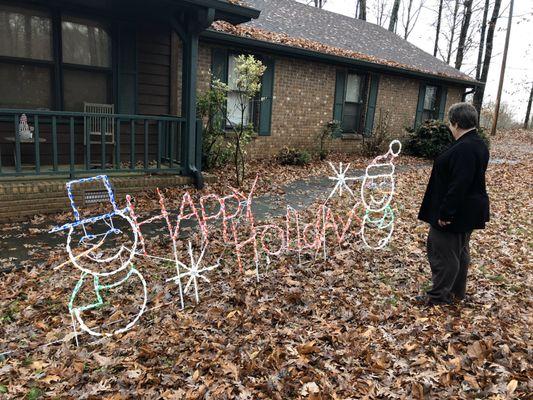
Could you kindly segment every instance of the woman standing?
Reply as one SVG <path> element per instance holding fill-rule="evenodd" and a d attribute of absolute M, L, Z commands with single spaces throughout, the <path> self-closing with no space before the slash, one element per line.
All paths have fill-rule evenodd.
<path fill-rule="evenodd" d="M 427 242 L 427 252 L 432 274 L 432 288 L 423 296 L 417 296 L 416 300 L 428 305 L 450 304 L 454 298 L 461 301 L 465 296 L 467 272 L 470 261 L 469 252 L 469 243 L 471 234 L 474 229 L 483 229 L 489 220 L 489 200 L 486 189 L 485 176 L 489 158 L 489 151 L 485 143 L 477 133 L 478 115 L 476 110 L 470 103 L 458 103 L 451 106 L 448 116 L 450 129 L 455 140 L 449 148 L 436 158 L 418 217 L 421 220 L 430 224 Z"/>

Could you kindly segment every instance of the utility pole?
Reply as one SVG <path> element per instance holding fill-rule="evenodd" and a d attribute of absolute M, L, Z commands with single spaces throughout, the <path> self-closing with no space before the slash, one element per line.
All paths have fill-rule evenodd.
<path fill-rule="evenodd" d="M 533 82 L 532 85 L 530 94 L 527 108 L 526 113 L 526 115 L 523 128 L 526 130 L 529 128 L 529 122 L 532 105 L 533 99 Z"/>
<path fill-rule="evenodd" d="M 495 108 L 491 132 L 491 136 L 495 135 L 497 127 L 502 91 L 503 87 L 505 70 L 506 66 L 510 35 L 512 23 L 513 11 L 514 0 L 511 0 L 508 20 L 508 24 L 505 43 L 504 51 L 499 82 L 498 91 L 495 104 Z"/>

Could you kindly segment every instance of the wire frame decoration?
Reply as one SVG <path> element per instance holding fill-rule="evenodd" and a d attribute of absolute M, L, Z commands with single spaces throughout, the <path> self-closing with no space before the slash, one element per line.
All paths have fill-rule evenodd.
<path fill-rule="evenodd" d="M 77 344 L 77 327 L 93 336 L 109 336 L 127 331 L 132 328 L 144 312 L 147 304 L 147 285 L 142 275 L 133 265 L 135 257 L 144 257 L 175 266 L 175 275 L 164 280 L 177 284 L 181 309 L 185 307 L 185 294 L 192 291 L 197 304 L 200 299 L 199 284 L 212 284 L 207 274 L 220 266 L 222 256 L 215 262 L 206 262 L 212 232 L 220 232 L 225 248 L 234 255 L 239 272 L 243 272 L 245 263 L 252 262 L 257 279 L 259 275 L 260 260 L 264 257 L 268 266 L 273 258 L 283 254 L 296 253 L 300 264 L 303 251 L 312 251 L 315 259 L 320 252 L 327 258 L 327 232 L 340 248 L 349 238 L 360 236 L 364 246 L 370 249 L 382 249 L 390 242 L 394 228 L 394 213 L 390 205 L 395 193 L 395 159 L 401 153 L 401 143 L 396 140 L 390 143 L 387 153 L 376 157 L 366 168 L 363 175 L 353 176 L 349 174 L 350 164 L 330 165 L 335 175 L 328 178 L 336 183 L 325 201 L 308 210 L 312 220 L 306 222 L 301 219 L 300 212 L 288 205 L 284 222 L 267 221 L 262 224 L 257 224 L 252 208 L 252 202 L 258 179 L 257 177 L 247 195 L 232 187 L 230 195 L 220 196 L 213 193 L 202 196 L 197 205 L 188 191 L 184 194 L 173 218 L 167 208 L 167 202 L 162 192 L 157 189 L 160 211 L 141 221 L 130 196 L 126 196 L 126 207 L 121 209 L 117 206 L 112 186 L 107 176 L 103 175 L 67 182 L 67 192 L 75 220 L 52 229 L 51 232 L 68 231 L 66 249 L 71 263 L 82 273 L 73 290 L 68 305 Z M 122 288 L 129 282 L 140 287 L 140 294 L 136 300 L 140 305 L 137 314 L 113 331 L 105 331 L 103 326 L 90 328 L 84 319 L 84 312 L 98 312 L 105 303 L 105 294 L 112 288 L 125 295 Z M 82 219 L 73 194 L 73 186 L 91 182 L 104 184 L 111 211 Z M 171 247 L 168 255 L 158 256 L 149 252 L 142 226 L 160 222 L 168 231 Z M 184 222 L 197 224 L 201 247 L 195 252 L 190 238 L 187 244 L 186 255 L 182 257 L 178 249 Z M 350 210 L 341 217 L 331 204 L 335 198 L 345 196 Z M 252 260 L 246 260 L 244 248 L 252 250 Z M 361 183 L 360 193 L 350 187 L 356 181 Z M 95 301 L 84 301 L 87 289 Z M 120 235 L 128 237 L 128 245 L 117 239 Z M 222 226 L 220 231 L 211 229 L 215 222 Z M 216 205 L 215 210 L 205 207 L 208 203 Z M 100 230 L 93 229 L 97 224 Z"/>
<path fill-rule="evenodd" d="M 52 229 L 51 233 L 63 231 L 68 231 L 66 247 L 70 263 L 81 271 L 81 275 L 71 294 L 68 304 L 77 345 L 78 341 L 76 325 L 89 334 L 95 336 L 110 336 L 124 332 L 132 328 L 144 312 L 147 302 L 147 288 L 145 280 L 140 272 L 134 267 L 133 262 L 136 253 L 138 238 L 134 223 L 129 216 L 129 208 L 118 209 L 115 199 L 114 192 L 106 175 L 98 176 L 71 181 L 66 184 L 67 193 L 74 216 L 74 221 Z M 108 332 L 89 327 L 84 321 L 83 313 L 92 310 L 97 310 L 104 305 L 104 296 L 101 292 L 114 288 L 119 288 L 133 278 L 137 279 L 142 289 L 142 296 L 138 313 L 128 322 L 124 326 Z M 112 211 L 87 218 L 82 218 L 73 194 L 73 187 L 82 184 L 99 182 L 103 184 L 108 194 L 109 203 L 112 207 Z M 124 234 L 123 230 L 117 227 L 117 220 L 133 235 L 132 242 L 129 247 L 124 244 L 118 246 L 112 241 L 118 236 Z M 96 301 L 87 303 L 83 301 L 77 306 L 78 299 L 82 293 L 86 279 L 92 281 L 91 288 Z M 108 284 L 100 281 L 116 278 L 122 276 Z M 74 254 L 74 249 L 86 248 L 78 254 Z M 72 239 L 76 236 L 82 236 L 77 242 Z M 108 248 L 107 252 L 101 251 L 104 246 Z"/>

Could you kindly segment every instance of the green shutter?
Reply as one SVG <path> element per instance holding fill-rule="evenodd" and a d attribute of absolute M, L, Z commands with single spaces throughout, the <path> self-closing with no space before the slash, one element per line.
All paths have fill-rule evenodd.
<path fill-rule="evenodd" d="M 333 119 L 342 123 L 345 94 L 346 78 L 347 74 L 345 70 L 337 70 L 336 77 L 336 81 L 334 102 Z M 341 136 L 342 130 L 340 129 L 334 133 L 334 136 L 339 137 Z"/>
<path fill-rule="evenodd" d="M 227 83 L 228 77 L 228 54 L 227 49 L 219 48 L 212 48 L 212 63 L 211 70 L 213 79 L 219 79 L 222 83 Z"/>
<path fill-rule="evenodd" d="M 422 117 L 424 109 L 424 102 L 426 89 L 426 85 L 423 83 L 420 84 L 418 102 L 417 106 L 415 124 L 415 128 L 420 125 L 421 125 L 422 121 Z"/>
<path fill-rule="evenodd" d="M 379 84 L 379 75 L 372 75 L 370 85 L 367 108 L 365 120 L 365 129 L 364 131 L 366 136 L 370 136 L 372 134 L 373 130 L 375 114 L 377 99 Z"/>
<path fill-rule="evenodd" d="M 118 49 L 118 69 L 117 92 L 118 93 L 117 104 L 118 112 L 124 114 L 136 114 L 137 110 L 137 53 L 136 32 L 135 27 L 124 25 L 119 28 Z"/>
<path fill-rule="evenodd" d="M 265 73 L 263 75 L 261 89 L 261 99 L 259 123 L 259 136 L 267 136 L 271 134 L 272 105 L 273 101 L 274 74 L 275 64 L 275 60 L 272 58 L 268 58 L 264 57 L 263 63 L 266 67 Z"/>
<path fill-rule="evenodd" d="M 447 87 L 442 87 L 441 90 L 440 98 L 439 111 L 439 120 L 443 121 L 445 117 L 446 112 L 447 92 Z"/>

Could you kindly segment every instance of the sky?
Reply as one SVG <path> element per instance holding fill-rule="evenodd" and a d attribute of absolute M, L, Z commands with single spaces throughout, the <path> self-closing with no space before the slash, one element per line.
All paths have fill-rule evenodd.
<path fill-rule="evenodd" d="M 523 122 L 525 116 L 529 95 L 533 81 L 533 0 L 515 0 L 511 33 L 509 49 L 502 96 L 502 102 L 508 103 L 517 121 Z M 498 21 L 494 39 L 493 56 L 486 87 L 485 102 L 495 100 L 497 92 L 507 28 L 510 0 L 503 0 L 501 10 L 502 17 Z M 433 25 L 436 19 L 438 7 L 438 0 L 425 0 L 425 6 L 422 10 L 416 25 L 408 40 L 415 45 L 429 53 L 433 53 L 435 29 Z M 350 16 L 355 16 L 356 0 L 327 0 L 324 9 Z M 462 71 L 471 75 L 477 61 L 477 46 L 466 55 Z M 369 10 L 367 12 L 367 21 L 375 23 L 375 17 L 371 8 L 378 0 L 367 0 Z M 296 0 L 308 4 L 310 0 Z M 392 7 L 392 0 L 388 0 L 389 7 Z M 475 34 L 476 41 L 480 34 Z M 456 59 L 452 56 L 452 62 Z"/>

